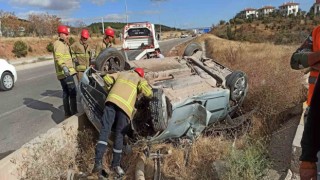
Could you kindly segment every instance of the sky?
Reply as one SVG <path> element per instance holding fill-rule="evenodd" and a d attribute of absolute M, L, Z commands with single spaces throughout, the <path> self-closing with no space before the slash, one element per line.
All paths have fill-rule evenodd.
<path fill-rule="evenodd" d="M 126 22 L 126 14 L 127 14 L 129 22 L 137 22 L 148 21 L 152 23 L 165 25 L 173 27 L 184 28 L 209 27 L 213 24 L 217 24 L 221 20 L 227 21 L 235 16 L 237 13 L 246 8 L 260 8 L 267 5 L 276 7 L 277 8 L 284 3 L 290 1 L 278 0 L 0 0 L 0 10 L 8 12 L 14 12 L 18 17 L 26 19 L 29 13 L 47 13 L 59 16 L 64 22 L 68 22 L 71 24 L 77 21 L 82 21 L 88 25 L 94 22 L 101 22 L 102 17 L 105 22 Z M 292 0 L 289 2 L 295 2 L 300 4 L 300 8 L 304 11 L 308 11 L 315 1 L 315 0 Z"/>

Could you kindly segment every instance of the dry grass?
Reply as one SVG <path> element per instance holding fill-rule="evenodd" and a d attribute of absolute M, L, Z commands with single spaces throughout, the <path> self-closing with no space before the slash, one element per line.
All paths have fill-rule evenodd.
<path fill-rule="evenodd" d="M 11 162 L 17 165 L 17 174 L 20 179 L 32 179 L 36 180 L 51 179 L 66 179 L 68 169 L 72 169 L 76 168 L 76 161 L 75 159 L 77 151 L 77 147 L 75 130 L 71 129 L 64 129 L 63 133 L 60 135 L 64 137 L 64 142 L 59 141 L 54 138 L 48 138 L 44 141 L 36 142 L 25 147 L 24 154 L 22 154 L 22 159 L 18 159 L 18 163 L 14 158 Z M 61 144 L 65 144 L 63 148 L 61 148 Z"/>
<path fill-rule="evenodd" d="M 266 154 L 265 141 L 261 141 L 259 136 L 265 135 L 280 126 L 280 123 L 284 118 L 281 113 L 305 99 L 305 93 L 301 83 L 302 72 L 291 70 L 289 64 L 290 56 L 296 47 L 292 46 L 277 46 L 270 44 L 262 44 L 242 43 L 224 40 L 211 35 L 205 35 L 200 37 L 196 38 L 196 42 L 205 42 L 207 56 L 212 58 L 232 69 L 242 70 L 248 75 L 249 83 L 249 91 L 243 107 L 243 111 L 257 110 L 252 120 L 254 128 L 250 134 L 234 141 L 224 139 L 223 137 L 209 137 L 203 136 L 198 139 L 191 145 L 183 143 L 178 146 L 170 144 L 160 144 L 152 147 L 152 153 L 159 149 L 164 152 L 170 149 L 173 153 L 162 160 L 162 171 L 163 179 L 217 179 L 217 174 L 214 162 L 218 160 L 222 160 L 226 161 L 224 179 L 253 179 L 262 177 L 269 164 Z M 79 151 L 76 161 L 80 171 L 90 172 L 93 165 L 95 138 L 94 132 L 87 131 L 79 134 Z M 133 154 L 123 156 L 122 165 L 126 171 L 126 175 L 125 179 L 133 179 L 136 160 L 141 151 L 141 147 L 133 147 Z M 146 179 L 153 179 L 153 160 L 148 159 L 146 166 Z M 106 162 L 105 166 L 109 167 L 111 156 L 110 146 L 108 152 L 105 157 Z M 181 56 L 187 43 L 185 43 L 176 48 Z"/>
<path fill-rule="evenodd" d="M 2 58 L 10 60 L 15 60 L 17 59 L 13 53 L 12 52 L 13 46 L 16 41 L 21 40 L 25 42 L 32 50 L 32 52 L 28 52 L 28 54 L 25 58 L 34 57 L 38 57 L 40 56 L 52 54 L 53 53 L 48 52 L 46 48 L 46 47 L 50 42 L 54 42 L 57 38 L 58 37 L 46 37 L 42 38 L 36 37 L 26 37 L 12 38 L 8 38 L 0 37 L 0 58 Z M 102 36 L 100 37 L 92 37 L 90 41 L 92 42 L 90 43 L 96 43 L 100 41 L 102 41 Z M 116 39 L 116 45 L 120 45 L 121 44 L 119 40 L 120 39 Z M 77 40 L 79 39 L 79 37 L 75 36 L 69 36 Z"/>
<path fill-rule="evenodd" d="M 278 127 L 282 119 L 277 119 L 280 113 L 302 102 L 305 98 L 306 93 L 301 83 L 303 74 L 302 72 L 292 70 L 289 65 L 291 56 L 297 47 L 298 46 L 291 46 L 275 45 L 267 43 L 260 44 L 254 43 L 243 43 L 216 38 L 213 36 L 208 35 L 205 40 L 207 48 L 207 56 L 215 59 L 230 68 L 244 71 L 247 75 L 249 79 L 249 91 L 243 108 L 246 110 L 256 109 L 258 117 L 262 120 L 268 133 Z"/>
<path fill-rule="evenodd" d="M 220 159 L 227 154 L 230 143 L 231 142 L 227 141 L 220 137 L 201 137 L 191 145 L 187 143 L 181 144 L 177 147 L 176 147 L 171 144 L 159 144 L 152 147 L 151 151 L 155 153 L 158 149 L 162 153 L 166 153 L 171 149 L 172 153 L 163 159 L 161 165 L 161 173 L 164 179 L 212 179 L 213 175 L 216 173 L 213 164 L 215 161 Z M 125 156 L 123 159 L 123 166 L 126 170 L 127 174 L 126 179 L 134 179 L 134 169 L 136 164 L 136 160 L 139 155 L 138 152 L 142 149 L 134 149 L 134 153 L 129 156 Z M 145 174 L 146 179 L 152 179 L 154 170 L 154 162 L 152 159 L 148 158 L 146 162 L 145 169 L 146 173 Z"/>

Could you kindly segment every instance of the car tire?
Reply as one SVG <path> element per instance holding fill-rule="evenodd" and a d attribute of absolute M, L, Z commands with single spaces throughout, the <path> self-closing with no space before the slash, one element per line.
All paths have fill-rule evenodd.
<path fill-rule="evenodd" d="M 198 51 L 202 51 L 202 48 L 200 44 L 196 43 L 192 43 L 190 44 L 186 47 L 184 51 L 183 56 L 191 56 L 197 52 Z"/>
<path fill-rule="evenodd" d="M 106 48 L 100 53 L 96 59 L 96 66 L 97 70 L 106 72 L 112 70 L 116 71 L 120 71 L 124 70 L 126 62 L 124 57 L 122 53 L 115 48 Z"/>
<path fill-rule="evenodd" d="M 242 103 L 247 92 L 248 79 L 245 73 L 241 71 L 234 71 L 226 77 L 226 85 L 230 90 L 230 99 L 236 102 L 241 103 Z"/>
<path fill-rule="evenodd" d="M 165 101 L 163 101 L 164 99 L 163 90 L 161 89 L 153 89 L 153 96 L 151 100 L 149 105 L 151 114 L 152 121 L 152 125 L 155 132 L 160 132 L 166 129 L 168 125 L 168 118 L 166 110 L 166 108 L 163 108 Z"/>
<path fill-rule="evenodd" d="M 13 73 L 8 72 L 4 72 L 1 77 L 0 88 L 1 90 L 6 91 L 11 90 L 14 86 L 14 78 L 12 74 Z"/>

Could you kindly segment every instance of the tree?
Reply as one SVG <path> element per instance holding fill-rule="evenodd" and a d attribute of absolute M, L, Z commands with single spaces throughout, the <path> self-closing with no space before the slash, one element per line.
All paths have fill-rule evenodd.
<path fill-rule="evenodd" d="M 44 13 L 40 14 L 30 14 L 28 17 L 29 22 L 30 22 L 28 30 L 29 33 L 42 37 L 45 36 L 56 34 L 56 30 L 58 26 L 60 23 L 60 18 L 59 18 L 55 15 L 50 15 L 47 13 Z"/>
<path fill-rule="evenodd" d="M 0 10 L 0 16 L 2 28 L 2 32 L 3 36 L 17 36 L 19 31 L 19 29 L 23 29 L 26 26 L 27 22 L 24 20 L 17 18 L 13 12 L 6 12 L 2 10 Z M 23 28 L 19 28 L 22 27 L 24 27 Z"/>
<path fill-rule="evenodd" d="M 224 20 L 220 20 L 219 23 L 219 25 L 223 25 L 227 22 Z"/>

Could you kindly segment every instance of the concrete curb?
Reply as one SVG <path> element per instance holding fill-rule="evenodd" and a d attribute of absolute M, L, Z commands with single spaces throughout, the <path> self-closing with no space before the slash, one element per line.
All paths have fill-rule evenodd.
<path fill-rule="evenodd" d="M 294 139 L 292 143 L 292 155 L 290 167 L 290 171 L 291 169 L 292 173 L 294 173 L 298 174 L 299 172 L 299 158 L 301 154 L 301 147 L 300 143 L 302 138 L 302 136 L 304 129 L 304 114 L 306 110 L 307 106 L 307 104 L 305 103 L 303 103 L 303 111 L 301 115 L 300 122 L 297 128 L 296 133 Z"/>
<path fill-rule="evenodd" d="M 53 56 L 52 54 L 50 55 L 35 57 L 25 58 L 21 59 L 11 60 L 8 61 L 9 63 L 16 67 L 17 66 L 28 64 L 40 62 L 51 60 L 53 60 Z"/>
<path fill-rule="evenodd" d="M 72 147 L 72 152 L 77 153 L 77 146 L 73 144 L 77 141 L 77 137 L 80 121 L 82 121 L 85 117 L 84 113 L 79 113 L 71 117 L 59 124 L 55 127 L 50 129 L 45 133 L 38 136 L 22 146 L 21 148 L 15 151 L 1 160 L 0 161 L 0 179 L 11 180 L 21 179 L 25 174 L 28 169 L 33 167 L 31 163 L 36 163 L 39 165 L 47 165 L 48 161 L 48 155 L 52 157 L 60 153 L 64 153 L 64 148 L 68 148 Z M 47 147 L 48 150 L 44 150 L 43 147 Z M 52 148 L 48 148 L 52 146 Z"/>

